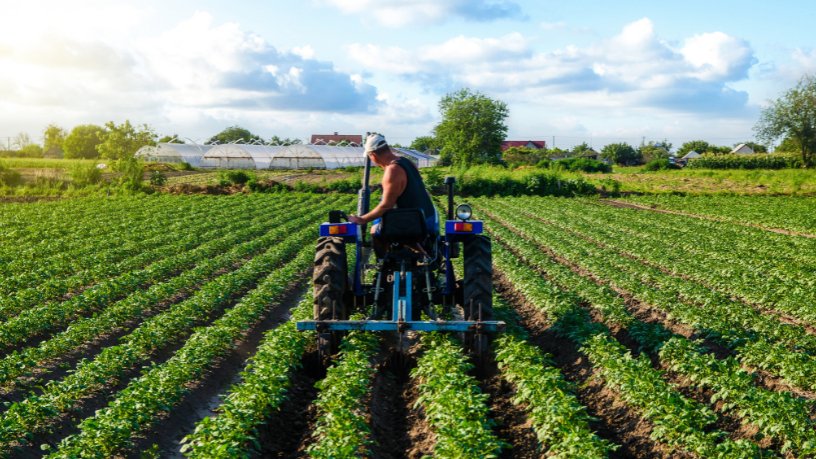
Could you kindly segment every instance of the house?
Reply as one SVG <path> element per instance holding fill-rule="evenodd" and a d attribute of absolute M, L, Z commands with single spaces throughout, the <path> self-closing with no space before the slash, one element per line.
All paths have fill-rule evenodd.
<path fill-rule="evenodd" d="M 575 154 L 574 157 L 581 158 L 586 158 L 598 161 L 600 157 L 600 153 L 593 149 L 594 148 L 589 148 L 589 149 L 581 151 Z"/>
<path fill-rule="evenodd" d="M 687 165 L 688 161 L 692 159 L 698 158 L 702 155 L 694 150 L 691 150 L 685 155 L 678 160 L 677 159 L 677 163 L 678 165 L 683 166 Z"/>
<path fill-rule="evenodd" d="M 342 143 L 352 146 L 362 146 L 363 142 L 362 135 L 358 135 L 338 134 L 338 132 L 334 132 L 333 134 L 313 134 L 311 137 L 310 144 L 315 145 L 336 145 Z"/>
<path fill-rule="evenodd" d="M 546 141 L 542 140 L 528 140 L 524 141 L 503 141 L 501 144 L 501 150 L 504 151 L 512 147 L 520 147 L 533 149 L 540 150 L 546 149 Z"/>
<path fill-rule="evenodd" d="M 753 149 L 749 146 L 743 143 L 738 145 L 732 150 L 731 150 L 730 154 L 753 154 L 755 153 Z"/>

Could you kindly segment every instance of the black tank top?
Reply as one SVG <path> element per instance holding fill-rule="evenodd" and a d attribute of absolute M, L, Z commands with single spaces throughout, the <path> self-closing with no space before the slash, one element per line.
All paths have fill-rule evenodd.
<path fill-rule="evenodd" d="M 395 162 L 406 171 L 407 181 L 406 187 L 402 194 L 397 198 L 396 205 L 397 208 L 418 208 L 422 209 L 426 218 L 431 218 L 434 214 L 434 208 L 433 203 L 425 187 L 421 176 L 418 170 L 411 161 L 403 157 L 401 157 Z"/>

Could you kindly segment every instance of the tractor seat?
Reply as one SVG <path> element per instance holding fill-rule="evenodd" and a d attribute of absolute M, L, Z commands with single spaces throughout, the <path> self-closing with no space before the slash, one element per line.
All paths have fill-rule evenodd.
<path fill-rule="evenodd" d="M 426 219 L 422 209 L 416 208 L 399 208 L 386 211 L 383 215 L 379 234 L 382 239 L 389 243 L 398 243 L 409 244 L 422 243 L 429 235 L 426 223 Z"/>

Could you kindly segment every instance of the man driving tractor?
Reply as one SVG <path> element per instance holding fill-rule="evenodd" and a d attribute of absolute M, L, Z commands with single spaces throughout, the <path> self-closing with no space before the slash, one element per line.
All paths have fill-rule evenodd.
<path fill-rule="evenodd" d="M 371 159 L 372 163 L 384 169 L 382 181 L 382 198 L 379 204 L 369 212 L 361 216 L 349 215 L 349 221 L 356 224 L 373 223 L 371 230 L 376 253 L 381 256 L 385 248 L 382 241 L 378 238 L 381 228 L 381 217 L 387 211 L 393 208 L 416 208 L 421 209 L 425 217 L 427 229 L 433 234 L 438 234 L 438 216 L 430 196 L 425 188 L 421 175 L 415 165 L 408 159 L 397 155 L 393 152 L 383 136 L 375 133 L 367 136 L 364 147 L 364 154 Z"/>

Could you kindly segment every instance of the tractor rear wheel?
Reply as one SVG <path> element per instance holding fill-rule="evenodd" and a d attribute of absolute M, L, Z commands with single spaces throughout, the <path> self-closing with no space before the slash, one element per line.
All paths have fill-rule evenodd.
<path fill-rule="evenodd" d="M 317 242 L 313 276 L 314 300 L 314 320 L 346 320 L 350 316 L 346 302 L 348 296 L 348 267 L 345 246 L 341 238 L 321 237 Z M 318 331 L 318 353 L 321 361 L 326 362 L 337 352 L 341 337 L 340 332 Z"/>
<path fill-rule="evenodd" d="M 481 235 L 476 235 L 465 240 L 463 245 L 464 269 L 464 277 L 462 283 L 462 305 L 466 320 L 474 321 L 478 320 L 485 321 L 493 320 L 492 293 L 492 259 L 491 242 L 488 237 Z M 465 338 L 465 346 L 476 359 L 478 367 L 484 367 L 489 355 L 489 339 L 487 334 L 478 334 L 468 333 Z"/>

